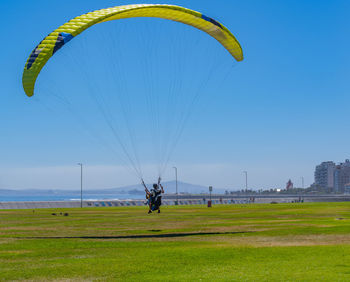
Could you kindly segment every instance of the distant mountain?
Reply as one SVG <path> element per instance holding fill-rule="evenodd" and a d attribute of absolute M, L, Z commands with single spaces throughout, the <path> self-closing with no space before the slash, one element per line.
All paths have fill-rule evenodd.
<path fill-rule="evenodd" d="M 55 196 L 64 195 L 65 197 L 78 198 L 80 197 L 80 189 L 75 190 L 71 190 L 49 189 L 48 190 L 34 189 L 13 190 L 7 189 L 0 189 L 0 202 L 2 197 L 18 195 L 20 194 L 22 197 L 31 196 L 29 197 L 41 196 L 39 197 L 48 196 Z M 136 184 L 117 188 L 105 189 L 99 189 L 83 190 L 84 197 L 91 196 L 99 196 L 105 198 L 111 198 L 115 195 L 125 194 L 128 195 L 139 195 L 144 194 L 144 187 L 140 184 Z M 188 193 L 193 194 L 208 193 L 208 187 L 199 185 L 196 185 L 179 181 L 178 182 L 178 193 Z M 162 183 L 166 193 L 172 194 L 176 192 L 176 181 L 170 181 Z M 214 186 L 213 193 L 224 193 L 224 189 L 217 189 L 216 190 Z M 151 189 L 153 183 L 149 184 L 146 184 L 149 189 Z"/>
<path fill-rule="evenodd" d="M 178 192 L 181 193 L 187 193 L 196 194 L 205 193 L 209 193 L 209 188 L 205 186 L 197 185 L 192 184 L 179 181 L 178 182 Z M 130 192 L 134 193 L 135 191 L 139 191 L 143 193 L 144 193 L 144 187 L 140 184 L 136 185 L 133 185 L 116 188 L 109 189 L 103 191 L 110 191 L 108 192 L 114 191 L 118 193 L 125 192 Z M 163 182 L 162 184 L 166 193 L 175 193 L 176 191 L 176 181 L 169 181 L 167 182 Z M 215 187 L 213 193 L 223 193 L 225 189 L 215 189 Z M 153 183 L 149 184 L 145 184 L 149 189 L 152 188 Z"/>

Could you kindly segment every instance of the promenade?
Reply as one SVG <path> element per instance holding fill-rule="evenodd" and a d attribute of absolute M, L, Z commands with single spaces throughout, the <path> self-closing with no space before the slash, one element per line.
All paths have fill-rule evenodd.
<path fill-rule="evenodd" d="M 251 195 L 243 195 L 239 196 L 235 195 L 212 195 L 212 205 L 229 204 L 245 204 L 280 203 L 291 203 L 314 202 L 341 202 L 350 201 L 350 195 L 324 195 L 320 196 L 300 195 Z M 146 205 L 146 200 L 84 200 L 82 202 L 78 201 L 39 201 L 17 202 L 0 202 L 0 209 L 26 209 L 49 208 L 75 208 L 84 207 L 112 207 L 135 206 L 142 206 Z M 164 195 L 162 203 L 163 206 L 180 205 L 207 205 L 210 195 L 178 195 L 178 202 L 176 199 L 176 195 Z"/>

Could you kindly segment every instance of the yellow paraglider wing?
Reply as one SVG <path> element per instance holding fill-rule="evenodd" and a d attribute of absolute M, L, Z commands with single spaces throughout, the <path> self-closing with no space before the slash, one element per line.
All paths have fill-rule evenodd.
<path fill-rule="evenodd" d="M 243 60 L 243 54 L 240 44 L 228 29 L 218 22 L 198 12 L 178 6 L 159 4 L 137 4 L 133 5 L 128 5 L 98 10 L 79 16 L 71 20 L 52 32 L 42 40 L 32 52 L 27 61 L 24 68 L 22 80 L 24 91 L 30 98 L 34 93 L 35 82 L 41 70 L 46 63 L 54 54 L 58 50 L 65 44 L 88 28 L 98 23 L 126 18 L 141 17 L 156 17 L 175 21 L 190 25 L 207 33 L 220 42 L 237 61 Z"/>

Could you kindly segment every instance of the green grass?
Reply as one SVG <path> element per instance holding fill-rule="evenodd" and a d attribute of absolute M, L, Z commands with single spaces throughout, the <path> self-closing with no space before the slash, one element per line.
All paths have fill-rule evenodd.
<path fill-rule="evenodd" d="M 14 210 L 0 210 L 0 280 L 50 281 L 54 280 L 77 281 L 201 281 L 350 281 L 350 203 L 304 203 L 296 204 L 217 205 L 210 209 L 203 206 L 189 206 L 163 207 L 161 214 L 147 215 L 144 207 L 65 209 Z M 69 216 L 52 216 L 53 213 L 68 212 Z"/>

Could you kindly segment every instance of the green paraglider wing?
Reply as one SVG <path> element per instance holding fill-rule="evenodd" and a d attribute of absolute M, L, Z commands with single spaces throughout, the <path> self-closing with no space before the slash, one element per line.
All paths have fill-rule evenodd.
<path fill-rule="evenodd" d="M 239 43 L 229 30 L 220 23 L 198 12 L 178 6 L 159 4 L 137 4 L 133 5 L 128 5 L 98 10 L 79 16 L 71 20 L 52 32 L 42 40 L 32 52 L 27 61 L 24 68 L 22 80 L 24 91 L 30 98 L 34 93 L 34 88 L 36 80 L 41 70 L 49 59 L 65 44 L 88 28 L 98 23 L 126 18 L 141 17 L 156 17 L 175 21 L 190 25 L 207 33 L 220 42 L 237 61 L 243 60 L 243 55 L 241 47 Z"/>

